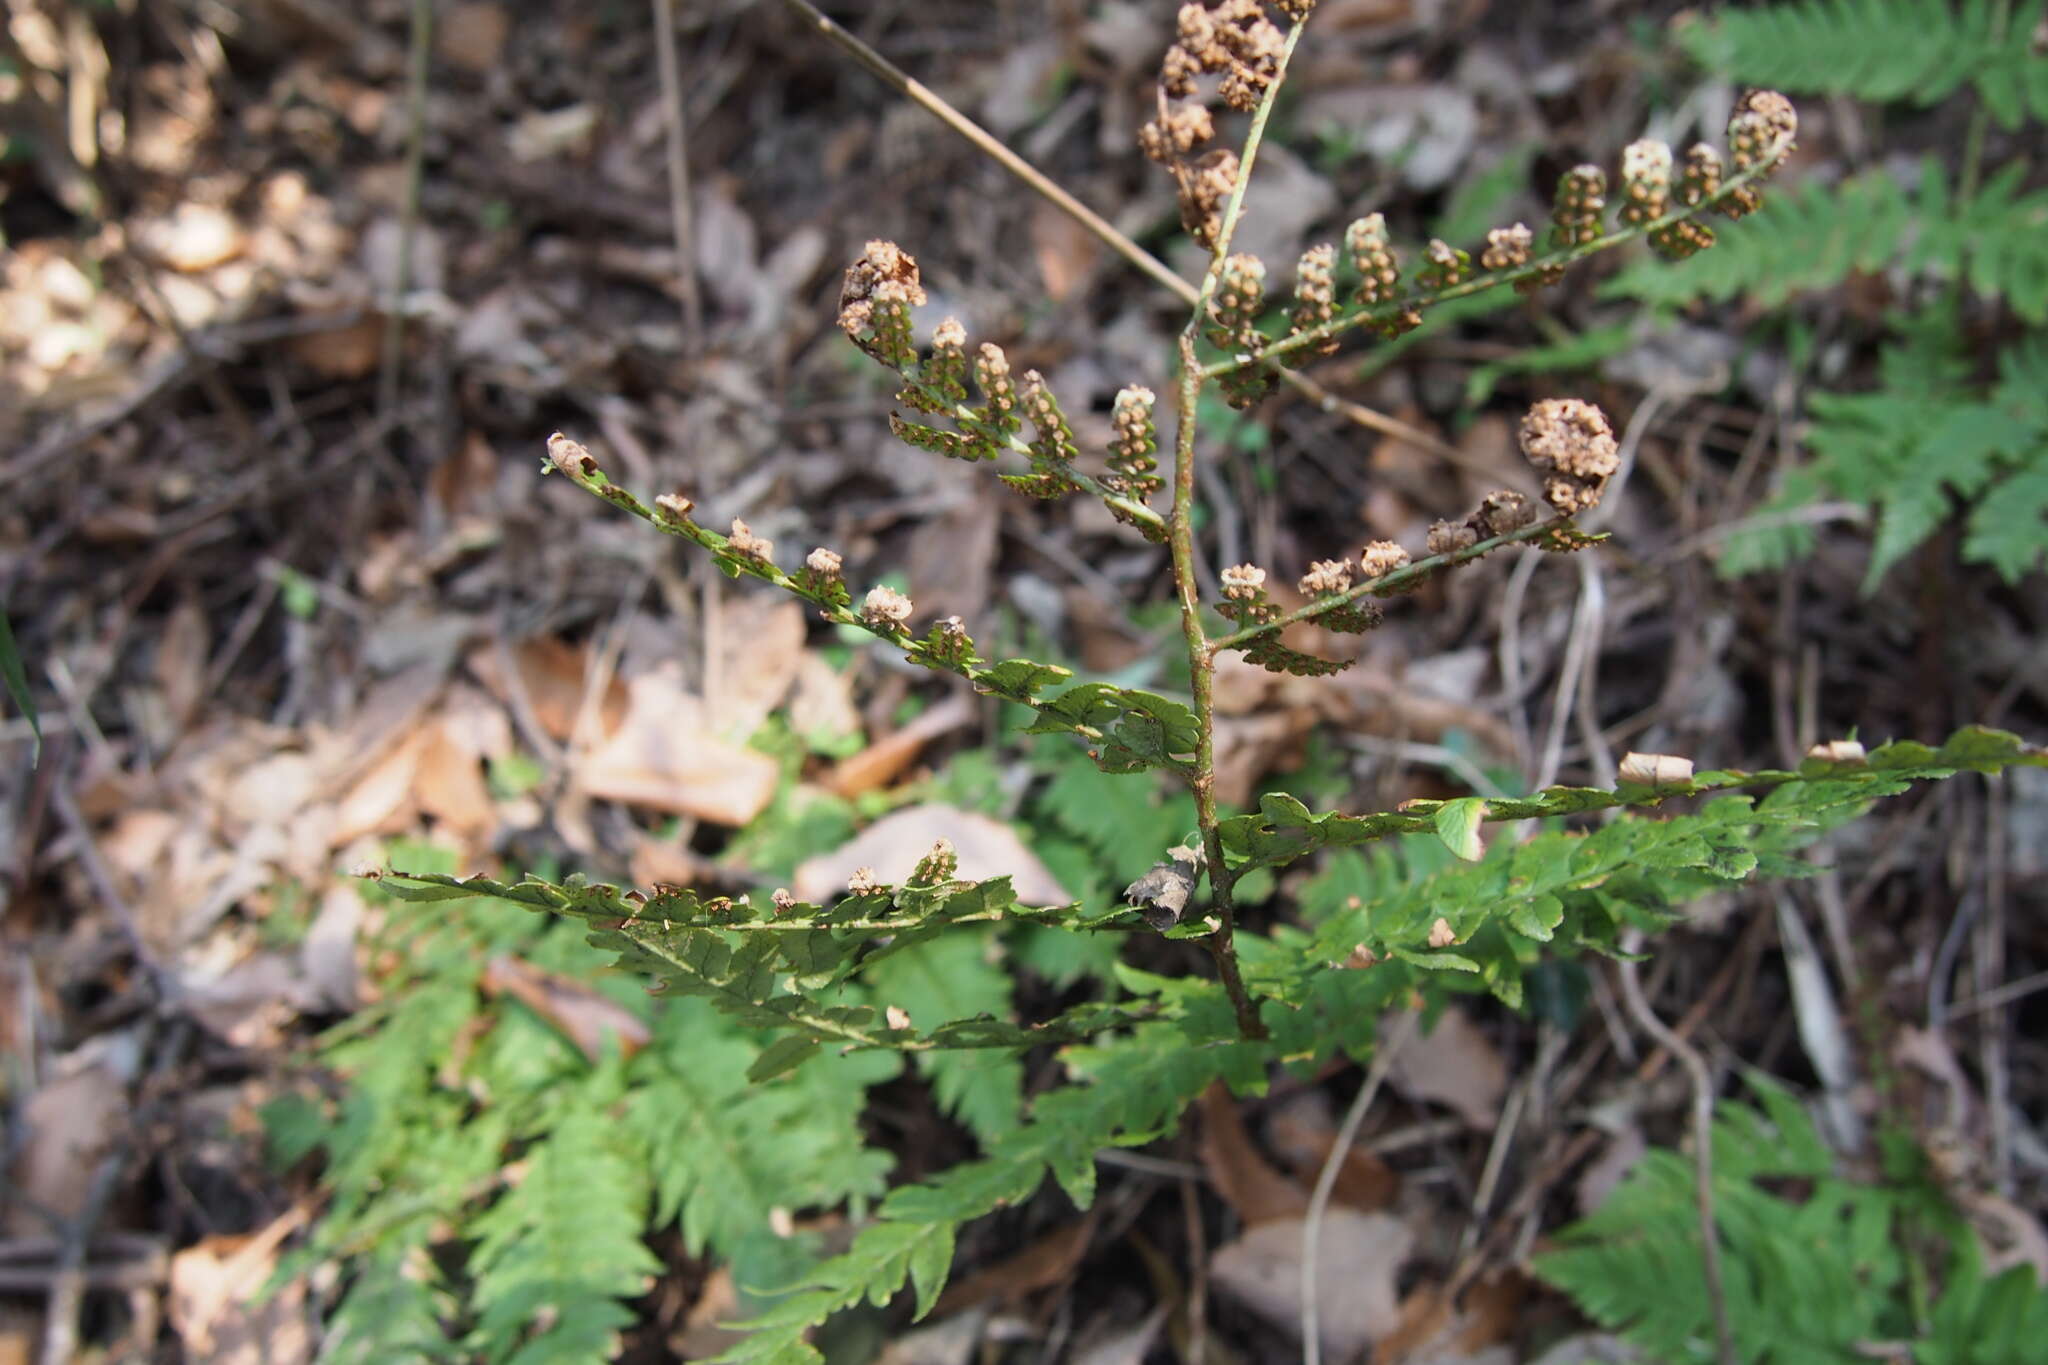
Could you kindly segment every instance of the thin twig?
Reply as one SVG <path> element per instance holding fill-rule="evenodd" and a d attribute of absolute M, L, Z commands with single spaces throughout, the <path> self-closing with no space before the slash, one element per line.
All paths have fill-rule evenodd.
<path fill-rule="evenodd" d="M 1401 1033 L 1391 1041 L 1378 1044 L 1365 1080 L 1351 1105 L 1318 1175 L 1303 1222 L 1302 1271 L 1300 1311 L 1300 1326 L 1305 1365 L 1321 1365 L 1320 1321 L 1317 1315 L 1320 1231 L 1340 1167 L 1356 1140 L 1358 1130 L 1408 1033 Z"/>
<path fill-rule="evenodd" d="M 657 65 L 666 132 L 667 172 L 676 266 L 676 283 L 682 307 L 686 343 L 701 334 L 703 316 L 701 292 L 695 265 L 690 204 L 685 114 L 678 60 L 674 0 L 653 0 Z"/>
<path fill-rule="evenodd" d="M 802 16 L 815 30 L 895 91 L 922 107 L 1051 204 L 1061 210 L 1125 260 L 1190 303 L 1194 301 L 1193 286 L 977 124 L 805 0 L 783 0 L 788 7 Z"/>
<path fill-rule="evenodd" d="M 1641 947 L 1642 931 L 1630 929 L 1620 945 L 1626 956 L 1617 965 L 1624 1002 L 1639 1026 L 1688 1070 L 1693 1090 L 1691 1120 L 1695 1170 L 1695 1190 L 1705 1282 L 1714 1320 L 1719 1365 L 1739 1365 L 1723 1284 L 1713 1190 L 1712 1128 L 1714 1099 L 1712 1074 L 1702 1054 L 1654 1013 L 1644 994 L 1633 954 Z"/>

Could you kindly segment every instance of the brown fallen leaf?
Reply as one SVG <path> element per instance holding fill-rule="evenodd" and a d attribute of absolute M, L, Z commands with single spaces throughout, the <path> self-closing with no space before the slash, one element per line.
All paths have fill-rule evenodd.
<path fill-rule="evenodd" d="M 1392 1011 L 1381 1018 L 1379 1046 L 1397 1048 L 1388 1072 L 1388 1081 L 1410 1099 L 1444 1104 L 1475 1130 L 1492 1131 L 1507 1087 L 1507 1068 L 1498 1051 L 1462 1010 L 1452 1006 L 1443 1011 L 1431 1033 L 1420 1034 L 1420 1016 L 1414 1011 Z"/>
<path fill-rule="evenodd" d="M 1007 1258 L 947 1286 L 932 1313 L 939 1318 L 965 1308 L 989 1304 L 1013 1305 L 1032 1293 L 1064 1282 L 1077 1268 L 1090 1246 L 1096 1219 L 1091 1215 L 1055 1228 Z"/>
<path fill-rule="evenodd" d="M 506 955 L 492 958 L 479 984 L 489 994 L 508 994 L 534 1011 L 573 1043 L 593 1064 L 603 1060 L 607 1035 L 616 1037 L 623 1056 L 630 1057 L 649 1041 L 649 1029 L 639 1018 L 617 1002 L 577 980 L 545 970 Z"/>
<path fill-rule="evenodd" d="M 465 842 L 479 838 L 496 827 L 497 810 L 484 778 L 479 758 L 445 722 L 437 721 L 429 730 L 417 757 L 414 794 L 421 811 L 437 820 L 443 828 Z"/>
<path fill-rule="evenodd" d="M 511 24 L 510 16 L 502 5 L 484 0 L 466 0 L 447 9 L 435 24 L 434 36 L 436 54 L 452 67 L 475 74 L 486 74 L 500 67 Z"/>
<path fill-rule="evenodd" d="M 789 723 L 794 733 L 808 740 L 839 740 L 849 736 L 859 736 L 862 727 L 858 709 L 854 704 L 848 676 L 815 651 L 806 651 L 803 655 L 787 708 Z"/>
<path fill-rule="evenodd" d="M 414 808 L 414 791 L 420 760 L 429 736 L 426 728 L 418 729 L 367 772 L 346 792 L 338 806 L 330 836 L 333 846 L 339 849 L 370 833 L 401 833 L 410 825 Z"/>
<path fill-rule="evenodd" d="M 283 346 L 289 356 L 321 378 L 343 381 L 363 378 L 376 368 L 382 352 L 384 321 L 381 314 L 366 312 L 330 327 L 322 327 L 302 332 L 286 339 Z"/>
<path fill-rule="evenodd" d="M 1316 1315 L 1325 1359 L 1345 1361 L 1401 1324 L 1396 1282 L 1415 1238 L 1405 1223 L 1384 1213 L 1365 1213 L 1334 1206 L 1327 1209 L 1319 1229 Z M 1261 1224 L 1215 1252 L 1209 1267 L 1212 1284 L 1290 1337 L 1298 1335 L 1301 1320 L 1304 1235 L 1303 1219 L 1289 1218 Z"/>
<path fill-rule="evenodd" d="M 1267 1125 L 1267 1138 L 1277 1154 L 1291 1166 L 1297 1179 L 1312 1188 L 1335 1145 L 1338 1130 L 1326 1103 L 1286 1105 L 1272 1114 Z M 1331 1193 L 1333 1202 L 1367 1213 L 1388 1207 L 1399 1188 L 1399 1177 L 1385 1161 L 1355 1141 L 1346 1149 L 1339 1162 Z M 1320 1102 L 1320 1092 L 1306 1092 Z"/>
<path fill-rule="evenodd" d="M 205 697 L 209 639 L 205 612 L 197 596 L 185 596 L 170 612 L 158 637 L 154 666 L 155 678 L 163 696 L 172 740 L 183 734 Z"/>
<path fill-rule="evenodd" d="M 1418 1285 L 1401 1303 L 1399 1326 L 1374 1345 L 1371 1365 L 1510 1365 L 1517 1358 L 1508 1344 L 1529 1286 L 1523 1277 L 1510 1269 L 1491 1273 L 1467 1289 L 1461 1302 L 1451 1302 L 1440 1283 Z"/>
<path fill-rule="evenodd" d="M 845 889 L 856 869 L 871 868 L 877 881 L 899 884 L 942 837 L 952 842 L 957 858 L 957 877 L 974 882 L 1008 874 L 1022 904 L 1059 906 L 1073 899 L 1008 824 L 977 813 L 935 803 L 901 809 L 875 822 L 854 839 L 833 852 L 808 859 L 795 870 L 791 889 L 799 900 L 820 904 Z"/>
<path fill-rule="evenodd" d="M 44 1084 L 22 1106 L 20 1127 L 24 1137 L 9 1173 L 13 1188 L 31 1193 L 42 1210 L 65 1219 L 83 1208 L 94 1170 L 119 1135 L 129 1107 L 127 1089 L 141 1068 L 141 1047 L 133 1031 L 99 1034 L 57 1060 Z M 15 1200 L 8 1201 L 3 1229 L 7 1236 L 37 1235 L 49 1231 L 43 1219 Z"/>
<path fill-rule="evenodd" d="M 1243 1126 L 1236 1102 L 1222 1082 L 1214 1082 L 1204 1091 L 1199 1100 L 1202 1120 L 1198 1151 L 1203 1165 L 1218 1193 L 1249 1227 L 1281 1219 L 1297 1219 L 1306 1213 L 1309 1203 L 1308 1191 L 1270 1164 L 1260 1153 Z"/>
<path fill-rule="evenodd" d="M 794 599 L 757 593 L 723 599 L 718 615 L 719 650 L 715 666 L 707 669 L 707 687 L 715 683 L 716 691 L 705 699 L 706 720 L 714 734 L 733 743 L 745 743 L 788 694 L 803 665 L 806 628 L 802 606 Z"/>
<path fill-rule="evenodd" d="M 925 710 L 905 726 L 832 767 L 820 783 L 835 794 L 849 798 L 887 785 L 910 766 L 927 743 L 973 720 L 975 708 L 971 698 L 957 694 Z"/>
<path fill-rule="evenodd" d="M 183 1359 L 215 1365 L 297 1365 L 312 1358 L 314 1342 L 305 1303 L 306 1283 L 302 1275 L 266 1294 L 283 1240 L 305 1222 L 307 1212 L 303 1205 L 293 1207 L 256 1233 L 213 1235 L 173 1255 L 169 1268 L 168 1314 L 183 1347 Z"/>
<path fill-rule="evenodd" d="M 1101 243 L 1070 215 L 1043 201 L 1036 201 L 1028 224 L 1033 252 L 1046 293 L 1055 303 L 1069 298 L 1087 281 L 1101 255 Z"/>
<path fill-rule="evenodd" d="M 508 651 L 489 644 L 477 647 L 465 658 L 468 668 L 491 693 L 510 706 L 517 706 L 501 660 L 509 652 L 534 721 L 550 737 L 563 742 L 571 737 L 584 701 L 588 675 L 588 649 L 551 637 L 535 637 L 510 646 Z M 627 711 L 629 698 L 626 685 L 614 677 L 598 708 L 602 734 L 615 734 Z"/>
<path fill-rule="evenodd" d="M 707 728 L 701 701 L 681 686 L 679 667 L 670 661 L 629 683 L 627 711 L 618 731 L 593 750 L 572 757 L 571 777 L 577 788 L 590 795 L 733 827 L 745 825 L 769 803 L 781 774 L 776 761 L 767 755 L 715 737 Z"/>

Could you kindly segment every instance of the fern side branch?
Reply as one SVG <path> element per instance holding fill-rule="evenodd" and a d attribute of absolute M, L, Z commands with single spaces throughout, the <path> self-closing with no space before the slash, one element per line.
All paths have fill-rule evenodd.
<path fill-rule="evenodd" d="M 1639 224 L 1622 226 L 1589 240 L 1536 257 L 1520 266 L 1477 275 L 1458 284 L 1417 292 L 1352 311 L 1253 351 L 1216 361 L 1202 369 L 1203 379 L 1216 379 L 1253 367 L 1279 363 L 1299 351 L 1308 350 L 1361 326 L 1382 324 L 1407 313 L 1541 276 L 1633 239 L 1694 219 L 1730 200 L 1738 191 L 1770 177 L 1793 140 L 1785 137 L 1751 167 L 1728 178 L 1713 195 Z"/>

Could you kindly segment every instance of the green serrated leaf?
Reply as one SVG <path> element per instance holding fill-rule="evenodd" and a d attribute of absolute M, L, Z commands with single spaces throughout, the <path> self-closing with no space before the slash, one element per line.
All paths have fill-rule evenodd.
<path fill-rule="evenodd" d="M 1564 915 L 1563 902 L 1556 896 L 1547 894 L 1517 901 L 1508 912 L 1508 924 L 1517 932 L 1538 942 L 1550 942 Z"/>
<path fill-rule="evenodd" d="M 1487 803 L 1483 798 L 1469 797 L 1444 802 L 1435 812 L 1432 818 L 1434 830 L 1447 848 L 1456 856 L 1466 861 L 1478 861 L 1483 855 L 1483 847 L 1478 830 L 1488 811 Z"/>
<path fill-rule="evenodd" d="M 795 1035 L 787 1035 L 777 1039 L 764 1049 L 746 1073 L 748 1081 L 758 1085 L 793 1071 L 819 1052 L 819 1044 L 812 1038 Z"/>

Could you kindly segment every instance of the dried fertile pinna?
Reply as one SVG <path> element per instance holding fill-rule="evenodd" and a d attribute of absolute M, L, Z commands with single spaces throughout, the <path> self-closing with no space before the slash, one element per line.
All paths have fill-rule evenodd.
<path fill-rule="evenodd" d="M 1577 399 L 1546 399 L 1534 405 L 1520 424 L 1520 446 L 1534 468 L 1548 476 L 1544 482 L 1544 498 L 1560 515 L 1569 516 L 1598 505 L 1608 479 L 1619 467 L 1619 447 L 1608 419 L 1597 406 Z"/>

